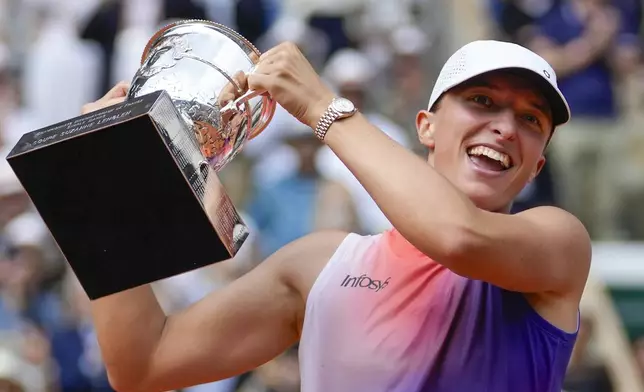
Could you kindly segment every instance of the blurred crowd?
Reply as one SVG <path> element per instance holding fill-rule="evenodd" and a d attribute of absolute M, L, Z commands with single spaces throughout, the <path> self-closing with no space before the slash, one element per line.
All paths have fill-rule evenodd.
<path fill-rule="evenodd" d="M 77 116 L 83 103 L 94 101 L 120 80 L 132 80 L 145 44 L 158 28 L 177 19 L 207 19 L 229 26 L 246 37 L 263 51 L 286 39 L 297 43 L 323 78 L 339 94 L 351 99 L 370 120 L 397 142 L 420 154 L 426 153 L 415 140 L 415 113 L 426 106 L 435 76 L 450 50 L 450 33 L 469 27 L 447 25 L 448 14 L 456 3 L 477 3 L 478 7 L 464 6 L 458 12 L 480 12 L 475 18 L 491 27 L 484 38 L 499 38 L 527 45 L 548 59 L 559 75 L 560 86 L 570 103 L 574 119 L 560 130 L 548 150 L 548 161 L 541 175 L 524 189 L 515 204 L 515 211 L 543 204 L 559 205 L 581 217 L 595 240 L 644 240 L 644 136 L 638 115 L 644 104 L 644 74 L 642 67 L 641 0 L 631 0 L 239 0 L 0 0 L 0 148 L 5 156 L 24 133 Z M 269 127 L 220 173 L 224 186 L 253 232 L 235 259 L 154 283 L 155 292 L 167 313 L 181 309 L 242 275 L 282 245 L 316 229 L 337 228 L 365 234 L 378 233 L 391 225 L 356 179 L 330 151 L 316 140 L 311 131 L 279 107 Z M 0 391 L 111 392 L 91 324 L 89 301 L 5 160 L 0 160 Z M 294 392 L 300 390 L 296 346 L 250 374 L 184 390 L 192 392 Z M 592 321 L 584 319 L 578 347 L 572 360 L 566 388 L 569 392 L 614 391 L 614 376 L 592 349 Z M 644 373 L 644 342 L 640 340 L 627 353 Z"/>

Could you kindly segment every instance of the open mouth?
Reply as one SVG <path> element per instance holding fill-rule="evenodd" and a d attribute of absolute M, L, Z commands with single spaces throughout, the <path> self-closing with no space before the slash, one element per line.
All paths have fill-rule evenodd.
<path fill-rule="evenodd" d="M 502 172 L 508 170 L 513 167 L 513 163 L 511 157 L 507 154 L 495 150 L 489 147 L 480 145 L 478 146 L 470 147 L 467 151 L 470 160 L 478 167 L 489 171 Z"/>

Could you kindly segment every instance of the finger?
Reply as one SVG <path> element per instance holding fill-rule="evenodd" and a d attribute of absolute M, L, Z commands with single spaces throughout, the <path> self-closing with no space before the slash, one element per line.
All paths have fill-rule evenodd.
<path fill-rule="evenodd" d="M 298 45 L 290 41 L 285 41 L 270 49 L 260 56 L 259 62 L 264 61 L 270 59 L 283 57 L 284 55 L 302 53 Z"/>
<path fill-rule="evenodd" d="M 282 50 L 277 50 L 279 51 L 268 52 L 262 57 L 258 63 L 257 62 L 256 68 L 264 65 L 269 64 L 275 63 L 280 61 L 280 59 L 284 59 L 285 55 L 284 51 Z"/>
<path fill-rule="evenodd" d="M 101 100 L 91 103 L 84 105 L 81 109 L 81 114 L 85 114 L 99 110 L 116 104 L 121 103 L 125 100 L 125 97 L 115 97 L 117 98 L 105 99 Z"/>
<path fill-rule="evenodd" d="M 275 75 L 280 69 L 282 62 L 273 61 L 269 59 L 270 60 L 263 61 L 258 64 L 255 69 L 254 74 Z"/>
<path fill-rule="evenodd" d="M 117 85 L 119 87 L 118 88 L 116 92 L 116 96 L 121 97 L 126 97 L 128 93 L 130 88 L 130 84 L 126 82 L 122 82 Z"/>
<path fill-rule="evenodd" d="M 118 104 L 119 103 L 121 103 L 125 101 L 126 97 L 118 97 L 107 100 L 105 103 L 104 101 L 104 107 L 106 107 Z"/>
<path fill-rule="evenodd" d="M 275 78 L 273 76 L 261 73 L 255 73 L 248 76 L 248 87 L 253 90 L 261 94 L 269 92 L 274 85 Z"/>
<path fill-rule="evenodd" d="M 99 109 L 101 106 L 97 103 L 98 101 L 96 102 L 88 103 L 82 106 L 81 110 L 81 114 L 84 115 L 95 111 Z"/>
<path fill-rule="evenodd" d="M 237 84 L 242 91 L 246 91 L 247 89 L 247 84 L 248 74 L 242 71 L 240 71 L 233 75 L 233 79 Z"/>
<path fill-rule="evenodd" d="M 289 43 L 290 42 L 286 42 L 272 48 L 263 54 L 260 58 L 258 65 L 269 63 L 279 62 L 283 60 L 288 56 L 291 55 L 292 51 L 293 44 Z"/>
<path fill-rule="evenodd" d="M 278 68 L 283 67 L 287 64 L 291 63 L 293 60 L 297 61 L 298 57 L 302 56 L 301 52 L 292 43 L 286 42 L 275 48 L 273 48 L 264 54 L 256 66 L 256 70 L 264 73 L 268 73 L 268 69 L 272 71 Z M 271 66 L 276 67 L 274 68 L 266 68 Z"/>
<path fill-rule="evenodd" d="M 236 94 L 230 91 L 226 91 L 221 93 L 220 94 L 217 101 L 221 106 L 224 106 L 236 98 Z"/>
<path fill-rule="evenodd" d="M 242 70 L 232 76 L 234 83 L 230 82 L 225 85 L 219 93 L 218 102 L 222 103 L 234 99 L 244 93 L 247 89 L 247 76 Z"/>
<path fill-rule="evenodd" d="M 126 96 L 130 86 L 127 82 L 123 81 L 121 81 L 111 88 L 101 99 L 102 100 L 107 100 L 118 97 L 122 97 Z"/>
<path fill-rule="evenodd" d="M 289 51 L 294 49 L 299 50 L 299 47 L 295 42 L 287 40 L 282 42 L 281 42 L 268 50 L 264 53 L 277 52 L 282 51 L 284 50 Z"/>
<path fill-rule="evenodd" d="M 241 95 L 236 85 L 232 83 L 228 83 L 220 92 L 217 98 L 217 102 L 223 105 Z"/>
<path fill-rule="evenodd" d="M 234 96 L 235 93 L 237 89 L 234 83 L 230 82 L 228 82 L 222 89 L 219 94 L 220 101 L 224 96 Z"/>
<path fill-rule="evenodd" d="M 268 50 L 262 54 L 259 58 L 258 64 L 259 63 L 260 63 L 268 58 L 269 58 L 277 54 L 283 50 L 282 43 L 278 45 L 273 47 Z"/>

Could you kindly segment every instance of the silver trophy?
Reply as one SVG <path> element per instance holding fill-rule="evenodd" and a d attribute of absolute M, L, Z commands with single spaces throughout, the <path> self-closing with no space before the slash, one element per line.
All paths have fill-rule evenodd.
<path fill-rule="evenodd" d="M 195 139 L 199 144 L 205 160 L 215 171 L 219 171 L 237 154 L 246 142 L 261 133 L 270 121 L 275 111 L 275 103 L 268 95 L 261 95 L 240 85 L 237 75 L 241 73 L 248 74 L 252 72 L 260 55 L 259 50 L 237 32 L 225 26 L 208 21 L 190 20 L 171 24 L 158 31 L 150 40 L 144 51 L 140 68 L 133 79 L 128 97 L 130 99 L 161 90 L 167 92 L 184 120 L 194 131 Z"/>
<path fill-rule="evenodd" d="M 125 102 L 31 132 L 22 137 L 7 158 L 9 162 L 90 298 L 94 299 L 188 271 L 230 258 L 235 255 L 249 234 L 247 229 L 217 177 L 217 172 L 230 162 L 246 143 L 264 130 L 274 114 L 276 104 L 269 96 L 248 90 L 241 76 L 252 73 L 261 53 L 240 34 L 224 26 L 208 21 L 188 20 L 171 24 L 158 31 L 150 40 L 143 52 L 141 65 L 133 79 Z"/>

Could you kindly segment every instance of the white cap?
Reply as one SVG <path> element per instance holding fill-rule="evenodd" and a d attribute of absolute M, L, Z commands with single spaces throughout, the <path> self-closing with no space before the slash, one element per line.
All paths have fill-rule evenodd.
<path fill-rule="evenodd" d="M 549 103 L 552 109 L 554 126 L 557 126 L 568 122 L 570 118 L 570 111 L 567 101 L 558 87 L 555 72 L 545 59 L 526 48 L 513 43 L 490 40 L 479 40 L 467 44 L 454 53 L 447 61 L 443 67 L 436 81 L 428 106 L 430 110 L 441 96 L 447 91 L 454 87 L 475 77 L 488 72 L 505 69 L 510 70 L 529 71 L 524 75 L 535 76 L 534 80 Z"/>

